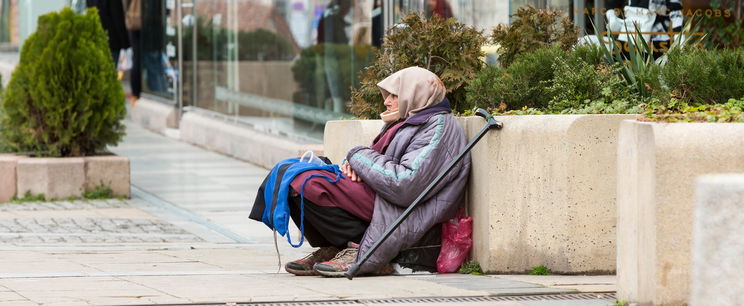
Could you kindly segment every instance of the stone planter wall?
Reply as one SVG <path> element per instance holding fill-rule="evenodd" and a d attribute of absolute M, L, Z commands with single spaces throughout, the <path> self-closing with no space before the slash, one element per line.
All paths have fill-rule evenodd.
<path fill-rule="evenodd" d="M 0 158 L 0 202 L 7 202 L 14 196 L 21 198 L 27 191 L 34 195 L 43 194 L 47 200 L 74 197 L 80 197 L 85 190 L 92 190 L 98 185 L 105 185 L 111 188 L 114 195 L 119 196 L 130 197 L 130 175 L 129 158 L 117 156 L 98 156 L 75 158 L 29 158 L 21 156 L 3 155 Z"/>
<path fill-rule="evenodd" d="M 474 217 L 474 243 L 473 256 L 487 273 L 523 273 L 538 265 L 545 265 L 555 273 L 606 273 L 615 271 L 615 224 L 616 160 L 618 127 L 622 120 L 636 117 L 632 115 L 547 115 L 543 116 L 501 116 L 496 118 L 504 122 L 504 129 L 491 132 L 479 142 L 471 152 L 473 165 L 468 192 L 469 213 Z M 356 145 L 368 145 L 382 126 L 381 121 L 350 121 L 331 121 L 326 125 L 325 154 L 338 163 L 348 149 Z M 469 140 L 486 124 L 479 116 L 459 119 Z"/>
<path fill-rule="evenodd" d="M 687 303 L 690 290 L 690 271 L 694 192 L 694 178 L 702 174 L 744 172 L 744 123 L 648 123 L 628 120 L 621 124 L 618 148 L 618 238 L 618 254 L 617 263 L 618 284 L 617 299 L 644 305 L 681 305 Z"/>

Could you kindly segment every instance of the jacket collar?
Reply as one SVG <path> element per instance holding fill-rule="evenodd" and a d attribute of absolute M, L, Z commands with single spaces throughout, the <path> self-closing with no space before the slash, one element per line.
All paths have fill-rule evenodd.
<path fill-rule="evenodd" d="M 419 125 L 425 122 L 430 118 L 435 115 L 445 113 L 451 113 L 451 107 L 448 99 L 445 97 L 441 102 L 420 112 L 419 112 L 405 120 L 405 125 Z"/>

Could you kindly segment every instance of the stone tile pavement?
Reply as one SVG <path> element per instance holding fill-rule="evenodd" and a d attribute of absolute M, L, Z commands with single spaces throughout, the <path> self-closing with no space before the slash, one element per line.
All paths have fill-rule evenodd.
<path fill-rule="evenodd" d="M 130 125 L 124 142 L 113 151 L 132 158 L 132 199 L 118 200 L 0 204 L 0 305 L 119 305 L 123 304 L 244 303 L 284 302 L 288 305 L 354 304 L 437 305 L 613 305 L 612 295 L 605 294 L 614 290 L 614 276 L 567 276 L 459 275 L 409 274 L 381 277 L 359 277 L 352 280 L 294 276 L 279 270 L 272 232 L 259 223 L 247 219 L 256 188 L 266 174 L 267 170 L 154 134 Z M 300 257 L 311 249 L 307 246 L 297 249 L 291 248 L 279 237 L 279 251 L 283 262 Z"/>

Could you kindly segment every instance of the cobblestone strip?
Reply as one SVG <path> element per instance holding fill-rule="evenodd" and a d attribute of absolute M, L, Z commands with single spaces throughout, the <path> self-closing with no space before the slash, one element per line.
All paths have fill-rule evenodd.
<path fill-rule="evenodd" d="M 205 240 L 185 230 L 166 221 L 150 219 L 63 217 L 48 217 L 46 218 L 0 218 L 0 243 L 148 243 L 171 242 L 200 242 Z M 88 210 L 120 208 L 133 208 L 130 204 L 123 200 L 90 200 L 92 201 L 8 203 L 0 204 L 0 211 L 47 211 Z"/>
<path fill-rule="evenodd" d="M 131 207 L 125 200 L 111 199 L 105 200 L 89 200 L 67 201 L 45 202 L 8 203 L 0 203 L 0 211 L 26 211 L 49 210 L 80 210 L 91 209 L 114 208 L 122 208 Z"/>
<path fill-rule="evenodd" d="M 32 218 L 27 219 L 0 219 L 0 242 L 11 243 L 65 243 L 69 242 L 86 243 L 157 242 L 192 242 L 203 241 L 200 238 L 179 228 L 172 224 L 158 220 L 138 219 L 77 218 Z"/>

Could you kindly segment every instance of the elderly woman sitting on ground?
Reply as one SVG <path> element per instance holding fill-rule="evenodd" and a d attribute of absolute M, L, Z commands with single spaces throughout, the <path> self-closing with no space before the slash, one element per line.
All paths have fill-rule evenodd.
<path fill-rule="evenodd" d="M 420 67 L 409 67 L 396 72 L 377 84 L 385 100 L 386 111 L 380 115 L 385 125 L 370 146 L 359 146 L 351 149 L 340 166 L 329 165 L 299 170 L 295 166 L 277 165 L 262 186 L 251 213 L 251 218 L 268 224 L 276 212 L 265 207 L 281 207 L 275 199 L 281 197 L 282 188 L 273 182 L 280 180 L 287 183 L 288 213 L 312 246 L 319 248 L 305 257 L 285 264 L 286 271 L 296 275 L 319 275 L 333 277 L 343 276 L 350 266 L 380 238 L 385 230 L 467 144 L 464 133 L 452 115 L 444 84 L 434 73 Z M 470 167 L 470 159 L 467 155 L 443 180 L 400 226 L 360 268 L 360 274 L 383 275 L 393 273 L 391 262 L 400 252 L 413 246 L 431 229 L 454 217 L 461 203 Z"/>

